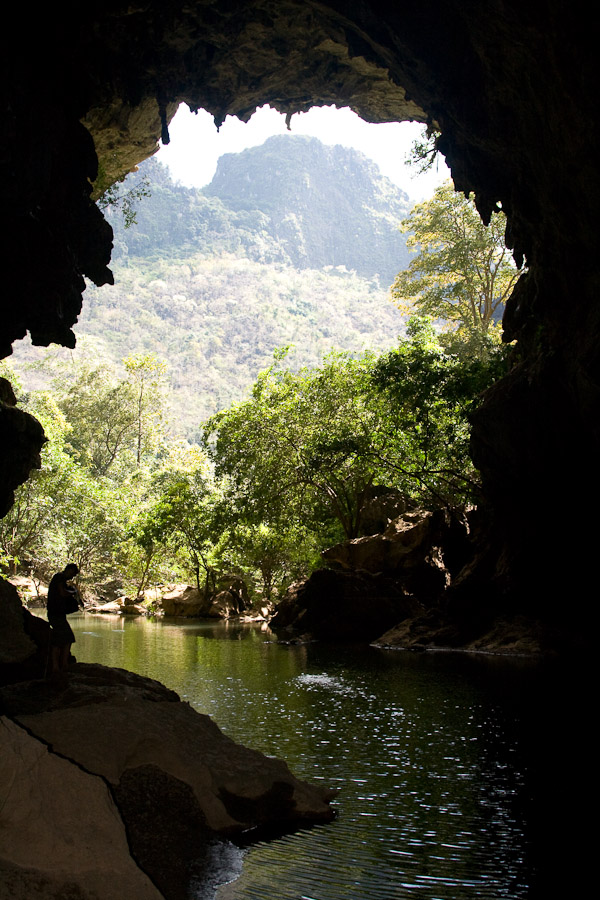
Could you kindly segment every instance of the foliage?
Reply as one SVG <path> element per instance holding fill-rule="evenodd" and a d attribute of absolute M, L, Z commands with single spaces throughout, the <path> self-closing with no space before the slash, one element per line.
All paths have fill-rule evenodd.
<path fill-rule="evenodd" d="M 141 466 L 143 454 L 154 448 L 160 436 L 161 415 L 164 398 L 162 392 L 162 380 L 168 367 L 165 362 L 156 358 L 153 354 L 137 354 L 127 357 L 123 361 L 135 401 L 134 406 L 135 410 L 136 458 L 137 468 Z"/>
<path fill-rule="evenodd" d="M 400 308 L 416 310 L 459 328 L 481 342 L 495 321 L 500 317 L 502 309 L 519 275 L 510 253 L 504 244 L 505 216 L 500 212 L 493 213 L 488 227 L 484 226 L 472 200 L 456 192 L 450 181 L 436 189 L 432 199 L 417 205 L 402 225 L 402 230 L 410 234 L 408 245 L 418 251 L 409 266 L 398 274 L 392 286 L 392 297 Z"/>
<path fill-rule="evenodd" d="M 5 565 L 14 570 L 19 563 L 31 566 L 47 576 L 67 558 L 79 564 L 83 579 L 93 582 L 118 572 L 127 561 L 122 553 L 132 518 L 143 500 L 144 485 L 150 475 L 140 465 L 151 461 L 160 444 L 161 432 L 155 423 L 160 413 L 161 395 L 156 382 L 162 367 L 156 359 L 133 358 L 125 361 L 130 367 L 127 377 L 120 379 L 105 367 L 83 368 L 70 384 L 65 378 L 57 382 L 54 391 L 32 392 L 21 397 L 25 409 L 38 417 L 49 440 L 41 452 L 42 465 L 16 493 L 14 506 L 0 524 L 0 553 Z"/>
<path fill-rule="evenodd" d="M 0 527 L 0 556 L 7 564 L 30 563 L 49 572 L 73 557 L 91 582 L 121 572 L 139 594 L 152 578 L 193 577 L 200 589 L 213 590 L 223 573 L 243 573 L 267 602 L 291 580 L 307 576 L 318 563 L 320 548 L 360 533 L 365 502 L 380 487 L 397 488 L 411 501 L 427 506 L 471 502 L 477 495 L 477 475 L 468 457 L 468 418 L 476 397 L 506 365 L 492 325 L 496 298 L 469 320 L 469 290 L 477 267 L 472 249 L 484 241 L 465 212 L 462 250 L 434 235 L 410 264 L 423 287 L 412 300 L 418 310 L 431 301 L 431 316 L 449 320 L 458 329 L 439 335 L 429 317 L 411 319 L 407 337 L 388 350 L 404 326 L 397 310 L 385 303 L 377 280 L 366 281 L 340 264 L 321 271 L 289 266 L 296 237 L 306 250 L 309 234 L 322 234 L 323 219 L 300 207 L 283 219 L 273 190 L 258 202 L 255 178 L 237 204 L 215 183 L 215 197 L 182 188 L 158 170 L 153 202 L 161 212 L 149 221 L 141 210 L 137 232 L 115 228 L 124 263 L 119 273 L 120 287 L 103 293 L 90 287 L 84 316 L 91 361 L 65 372 L 59 364 L 54 389 L 24 394 L 25 406 L 39 416 L 51 440 L 42 455 L 43 467 L 18 493 L 16 505 Z M 179 396 L 179 433 L 202 434 L 204 449 L 169 443 L 163 418 L 166 380 Z M 280 350 L 265 370 L 274 348 L 283 339 L 301 346 L 294 356 Z M 450 264 L 462 254 L 471 268 L 457 274 Z M 407 222 L 415 226 L 427 217 L 420 205 Z M 488 256 L 488 276 L 497 287 L 501 281 L 501 267 L 493 274 Z M 454 209 L 457 195 L 436 204 Z M 203 429 L 198 424 L 207 411 L 213 414 Z M 169 356 L 170 368 L 158 360 L 156 353 Z M 327 351 L 341 345 L 354 353 Z M 353 234 L 368 244 L 367 231 Z M 419 259 L 430 265 L 418 274 Z M 372 191 L 386 193 L 381 182 Z M 177 247 L 177 259 L 165 259 Z"/>
<path fill-rule="evenodd" d="M 320 564 L 320 547 L 315 535 L 311 530 L 301 525 L 295 524 L 273 526 L 263 522 L 256 526 L 239 521 L 228 537 L 233 562 L 242 572 L 259 581 L 261 598 L 269 603 L 292 582 L 308 577 L 313 569 Z"/>
<path fill-rule="evenodd" d="M 44 349 L 18 344 L 12 359 L 33 390 L 47 387 L 61 365 L 71 368 L 83 359 L 93 369 L 103 362 L 120 369 L 124 356 L 150 353 L 168 360 L 170 399 L 174 412 L 172 426 L 178 435 L 197 441 L 199 421 L 242 398 L 260 371 L 268 365 L 275 347 L 292 341 L 296 346 L 295 366 L 318 366 L 332 347 L 357 353 L 366 348 L 380 349 L 392 346 L 404 327 L 403 316 L 385 297 L 397 267 L 410 258 L 396 223 L 409 210 L 405 196 L 356 155 L 332 156 L 333 148 L 316 149 L 300 140 L 299 168 L 285 189 L 307 253 L 300 269 L 292 263 L 296 240 L 275 236 L 275 226 L 282 227 L 282 199 L 273 181 L 271 165 L 290 167 L 284 147 L 230 160 L 228 170 L 253 208 L 234 208 L 237 195 L 225 196 L 226 183 L 218 185 L 216 197 L 174 183 L 165 168 L 152 158 L 125 181 L 136 185 L 146 172 L 151 180 L 152 195 L 139 205 L 137 226 L 124 230 L 120 215 L 109 208 L 106 212 L 114 230 L 114 286 L 88 286 L 77 330 L 77 353 L 58 347 Z M 363 251 L 363 275 L 358 275 L 352 252 Z M 338 160 L 343 186 L 332 179 L 332 164 Z M 345 255 L 341 263 L 332 254 L 343 244 Z M 260 171 L 261 196 L 252 194 Z M 43 368 L 31 369 L 33 359 L 43 359 Z M 325 169 L 317 173 L 310 168 L 320 160 Z M 314 187 L 327 185 L 326 197 Z M 382 228 L 394 244 L 382 239 Z M 344 202 L 344 213 L 334 204 Z"/>
<path fill-rule="evenodd" d="M 500 344 L 490 342 L 485 356 L 456 341 L 451 349 L 444 347 L 443 337 L 436 332 L 430 317 L 411 317 L 408 327 L 408 338 L 395 349 L 379 357 L 373 368 L 373 381 L 389 399 L 390 423 L 398 438 L 386 458 L 388 468 L 396 473 L 398 488 L 422 503 L 436 505 L 452 505 L 475 501 L 478 495 L 478 477 L 469 456 L 469 415 L 477 403 L 481 393 L 503 374 L 507 367 L 508 349 Z"/>
<path fill-rule="evenodd" d="M 468 417 L 477 394 L 490 384 L 504 365 L 501 347 L 491 348 L 487 357 L 445 351 L 430 319 L 411 319 L 408 339 L 380 357 L 367 353 L 356 359 L 343 354 L 331 354 L 320 368 L 295 373 L 281 366 L 281 359 L 258 376 L 250 399 L 212 417 L 205 426 L 205 441 L 219 476 L 227 476 L 242 520 L 255 528 L 262 524 L 285 529 L 302 525 L 325 542 L 360 535 L 363 507 L 375 485 L 398 488 L 408 498 L 425 505 L 456 504 L 472 501 L 478 492 L 477 475 L 468 456 L 469 430 Z"/>
<path fill-rule="evenodd" d="M 371 450 L 386 442 L 386 427 L 377 407 L 377 397 L 368 397 L 366 386 L 372 361 L 371 355 L 354 360 L 342 354 L 332 354 L 319 369 L 294 372 L 273 365 L 259 375 L 249 400 L 212 417 L 205 426 L 205 442 L 215 463 L 217 474 L 230 477 L 247 520 L 256 523 L 308 523 L 314 529 L 327 522 L 336 521 L 346 537 L 355 537 L 360 527 L 360 511 L 368 490 L 379 474 L 379 466 Z"/>
<path fill-rule="evenodd" d="M 16 571 L 18 565 L 35 558 L 40 567 L 51 566 L 53 557 L 63 549 L 62 535 L 59 522 L 69 519 L 71 503 L 70 485 L 73 474 L 73 462 L 65 447 L 70 426 L 50 393 L 45 392 L 34 398 L 30 398 L 24 407 L 40 421 L 49 440 L 41 452 L 41 468 L 33 471 L 28 479 L 15 493 L 15 502 L 5 517 L 0 520 L 0 556 L 4 565 L 12 572 Z"/>
<path fill-rule="evenodd" d="M 163 402 L 161 379 L 167 366 L 151 354 L 127 357 L 124 361 L 127 377 L 119 379 L 107 366 L 90 367 L 84 366 L 73 382 L 58 384 L 62 394 L 59 404 L 71 425 L 70 444 L 79 461 L 94 475 L 101 477 L 140 466 L 144 457 L 152 453 L 160 443 L 162 435 L 160 412 Z"/>
<path fill-rule="evenodd" d="M 151 579 L 164 580 L 176 574 L 194 578 L 199 590 L 214 591 L 222 574 L 237 572 L 256 584 L 261 598 L 268 602 L 290 581 L 307 576 L 319 562 L 319 551 L 334 542 L 359 535 L 366 501 L 380 487 L 398 488 L 407 499 L 426 506 L 471 502 L 477 495 L 477 476 L 468 457 L 468 417 L 476 396 L 503 370 L 505 350 L 491 343 L 485 356 L 473 352 L 466 343 L 437 334 L 430 318 L 414 318 L 409 322 L 408 337 L 383 355 L 331 353 L 318 368 L 290 369 L 288 348 L 277 351 L 272 365 L 260 373 L 247 400 L 213 416 L 204 427 L 205 449 L 165 443 L 160 421 L 162 364 L 145 354 L 127 359 L 123 378 L 104 366 L 81 370 L 70 384 L 61 379 L 56 391 L 25 395 L 26 407 L 40 418 L 50 440 L 43 454 L 43 468 L 17 492 L 17 502 L 0 527 L 0 554 L 14 569 L 20 561 L 48 573 L 68 558 L 77 562 L 90 583 L 121 572 L 139 595 Z"/>
<path fill-rule="evenodd" d="M 143 199 L 151 196 L 149 175 L 144 175 L 132 183 L 130 179 L 125 187 L 126 176 L 121 177 L 118 181 L 105 188 L 97 202 L 98 207 L 104 211 L 111 209 L 120 212 L 123 222 L 123 228 L 128 229 L 133 225 L 137 224 L 137 213 L 135 205 Z M 100 174 L 95 187 L 103 180 Z"/>
<path fill-rule="evenodd" d="M 414 141 L 409 154 L 405 162 L 406 165 L 415 169 L 418 174 L 422 174 L 431 170 L 439 156 L 438 143 L 441 136 L 441 132 L 433 126 L 430 125 L 423 128 L 420 138 Z"/>
<path fill-rule="evenodd" d="M 142 521 L 137 528 L 137 542 L 146 545 L 148 551 L 159 542 L 164 546 L 171 540 L 180 542 L 187 552 L 190 567 L 194 574 L 198 591 L 204 589 L 206 593 L 215 587 L 217 576 L 220 570 L 220 542 L 221 532 L 218 527 L 219 513 L 219 495 L 203 460 L 200 465 L 188 471 L 161 473 L 162 489 L 155 502 L 148 508 Z M 204 572 L 204 580 L 201 585 L 200 570 Z"/>

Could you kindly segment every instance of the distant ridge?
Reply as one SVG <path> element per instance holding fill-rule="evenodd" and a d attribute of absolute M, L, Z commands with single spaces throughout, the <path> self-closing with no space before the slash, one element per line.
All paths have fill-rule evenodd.
<path fill-rule="evenodd" d="M 411 211 L 408 195 L 382 175 L 376 165 L 360 152 L 339 145 L 329 146 L 310 136 L 277 135 L 268 139 L 263 145 L 220 157 L 213 181 L 202 191 L 206 196 L 218 198 L 226 207 L 238 213 L 258 210 L 267 216 L 269 235 L 280 243 L 293 265 L 299 268 L 319 268 L 343 265 L 366 277 L 380 276 L 383 285 L 390 285 L 397 272 L 408 264 L 409 257 L 403 235 L 399 231 L 399 223 Z"/>
<path fill-rule="evenodd" d="M 409 196 L 380 173 L 378 167 L 360 152 L 337 145 L 330 147 L 311 137 L 284 135 L 270 137 L 263 145 L 220 157 L 213 182 L 202 190 L 186 188 L 172 180 L 167 169 L 152 158 L 141 165 L 137 174 L 128 178 L 125 185 L 136 187 L 147 177 L 151 184 L 151 195 L 138 203 L 137 226 L 125 231 L 120 213 L 108 211 L 115 233 L 116 256 L 144 256 L 160 251 L 173 255 L 192 252 L 230 253 L 259 262 L 281 263 L 298 268 L 322 269 L 328 266 L 343 266 L 368 279 L 378 276 L 382 287 L 386 289 L 409 260 L 404 235 L 399 232 L 399 222 L 410 212 Z"/>

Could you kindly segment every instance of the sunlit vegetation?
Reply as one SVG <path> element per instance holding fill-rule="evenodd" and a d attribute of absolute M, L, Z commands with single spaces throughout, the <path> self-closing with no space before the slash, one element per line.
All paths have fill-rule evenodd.
<path fill-rule="evenodd" d="M 506 369 L 507 355 L 494 324 L 518 273 L 502 243 L 500 213 L 486 231 L 470 202 L 445 187 L 403 220 L 414 254 L 393 282 L 392 297 L 412 312 L 407 327 L 375 272 L 360 274 L 335 259 L 323 268 L 292 258 L 278 197 L 218 195 L 219 180 L 204 194 L 174 185 L 163 169 L 153 164 L 152 196 L 140 207 L 137 225 L 114 216 L 118 288 L 87 291 L 80 355 L 49 349 L 36 382 L 36 364 L 29 362 L 27 391 L 10 365 L 3 365 L 23 407 L 40 418 L 49 440 L 42 453 L 42 466 L 18 492 L 13 510 L 0 523 L 0 563 L 6 572 L 25 571 L 46 579 L 62 560 L 76 561 L 91 589 L 116 578 L 133 597 L 152 584 L 184 580 L 210 594 L 226 573 L 244 578 L 255 601 L 273 601 L 290 582 L 306 577 L 321 563 L 320 551 L 336 542 L 362 535 L 366 504 L 377 491 L 395 490 L 409 504 L 426 508 L 467 506 L 479 500 L 479 477 L 469 457 L 469 416 L 483 391 Z M 309 205 L 294 215 L 306 241 L 322 227 L 323 216 L 314 218 Z M 16 372 L 25 372 L 30 354 L 17 355 Z M 372 192 L 379 200 L 388 187 L 381 183 Z"/>
<path fill-rule="evenodd" d="M 408 234 L 408 246 L 416 252 L 410 264 L 397 275 L 391 289 L 392 296 L 399 308 L 408 313 L 419 312 L 433 317 L 460 331 L 460 337 L 485 353 L 487 341 L 494 329 L 498 330 L 505 304 L 520 274 L 509 249 L 504 245 L 506 218 L 500 209 L 493 213 L 488 226 L 484 225 L 476 209 L 474 201 L 455 191 L 451 181 L 439 186 L 431 200 L 416 205 L 402 224 L 402 230 Z"/>
<path fill-rule="evenodd" d="M 27 382 L 36 387 L 49 384 L 54 375 L 76 370 L 82 359 L 101 360 L 123 372 L 122 359 L 132 353 L 152 353 L 168 362 L 169 403 L 173 413 L 171 427 L 179 436 L 199 440 L 198 425 L 204 418 L 243 398 L 278 346 L 294 343 L 293 366 L 317 366 L 332 349 L 357 352 L 393 346 L 404 329 L 404 316 L 387 299 L 394 273 L 408 261 L 408 253 L 397 223 L 409 210 L 407 196 L 376 172 L 367 160 L 346 150 L 343 185 L 331 178 L 332 158 L 321 160 L 326 169 L 313 182 L 307 197 L 306 171 L 326 149 L 316 141 L 301 141 L 297 147 L 295 175 L 284 148 L 277 149 L 286 191 L 272 177 L 274 150 L 254 149 L 228 160 L 228 177 L 236 189 L 220 196 L 175 184 L 164 167 L 150 159 L 119 188 L 119 196 L 150 190 L 124 218 L 120 204 L 105 209 L 115 232 L 113 262 L 116 285 L 99 289 L 89 284 L 77 330 L 77 352 L 54 347 L 44 352 L 24 346 L 16 347 L 14 365 L 21 372 L 35 360 L 44 360 L 35 372 L 27 371 Z M 294 241 L 288 235 L 282 193 L 295 222 Z M 137 222 L 129 224 L 134 211 Z"/>
<path fill-rule="evenodd" d="M 479 393 L 503 370 L 506 353 L 500 345 L 491 346 L 486 357 L 445 348 L 430 319 L 414 318 L 409 322 L 409 334 L 395 349 L 379 354 L 331 353 L 319 367 L 292 370 L 285 349 L 256 379 L 249 398 L 210 417 L 202 427 L 202 447 L 172 440 L 164 425 L 166 367 L 151 355 L 125 359 L 126 375 L 120 379 L 103 367 L 83 370 L 75 382 L 56 382 L 52 390 L 22 395 L 23 405 L 40 418 L 50 439 L 40 469 L 18 493 L 15 507 L 0 524 L 0 548 L 4 565 L 14 571 L 18 567 L 48 574 L 58 557 L 75 560 L 92 584 L 118 575 L 135 595 L 154 582 L 185 579 L 207 592 L 213 591 L 224 572 L 243 576 L 262 599 L 272 600 L 287 583 L 307 575 L 320 561 L 319 551 L 332 543 L 361 534 L 363 508 L 375 489 L 395 488 L 411 503 L 424 507 L 463 506 L 478 500 L 478 476 L 468 456 L 468 416 Z"/>

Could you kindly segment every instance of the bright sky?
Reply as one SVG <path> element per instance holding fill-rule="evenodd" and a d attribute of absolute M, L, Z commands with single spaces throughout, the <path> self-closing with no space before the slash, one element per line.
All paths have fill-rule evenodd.
<path fill-rule="evenodd" d="M 315 136 L 327 144 L 338 144 L 358 150 L 374 161 L 383 173 L 409 194 L 414 201 L 420 201 L 431 196 L 438 184 L 451 176 L 442 157 L 433 171 L 419 176 L 404 163 L 414 140 L 420 136 L 423 127 L 416 123 L 369 124 L 363 121 L 348 108 L 339 110 L 334 107 L 315 107 L 308 112 L 294 115 L 291 121 L 291 133 Z M 217 134 L 211 114 L 201 110 L 194 116 L 183 103 L 169 126 L 171 142 L 159 150 L 157 158 L 170 168 L 173 177 L 185 185 L 201 187 L 210 182 L 214 174 L 219 156 L 262 144 L 270 135 L 287 133 L 284 116 L 267 106 L 260 108 L 246 124 L 229 115 Z"/>

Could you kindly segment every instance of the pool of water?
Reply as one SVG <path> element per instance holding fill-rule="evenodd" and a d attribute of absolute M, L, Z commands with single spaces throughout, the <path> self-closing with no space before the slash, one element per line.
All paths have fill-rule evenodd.
<path fill-rule="evenodd" d="M 79 660 L 123 667 L 160 680 L 203 713 L 208 713 L 228 736 L 263 752 L 284 758 L 297 776 L 339 789 L 335 822 L 239 850 L 231 846 L 220 850 L 207 883 L 194 887 L 196 897 L 231 900 L 276 898 L 282 900 L 462 900 L 546 896 L 547 887 L 558 879 L 558 855 L 574 886 L 582 869 L 576 858 L 583 842 L 568 840 L 575 824 L 566 822 L 565 792 L 559 787 L 569 766 L 572 786 L 578 781 L 571 752 L 580 730 L 572 689 L 561 672 L 527 660 L 439 653 L 417 654 L 364 647 L 278 644 L 271 632 L 253 625 L 110 618 L 82 614 L 70 617 L 77 639 L 75 651 Z"/>

